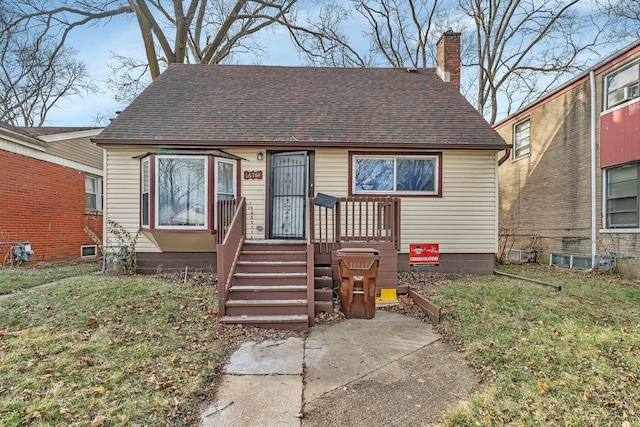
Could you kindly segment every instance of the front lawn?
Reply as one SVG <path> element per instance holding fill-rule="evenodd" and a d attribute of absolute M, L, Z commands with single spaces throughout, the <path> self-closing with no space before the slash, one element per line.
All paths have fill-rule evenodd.
<path fill-rule="evenodd" d="M 164 283 L 143 277 L 120 278 L 116 277 L 87 276 L 62 280 L 55 286 L 32 290 L 0 299 L 0 417 L 2 426 L 38 425 L 42 426 L 61 425 L 149 426 L 192 425 L 198 420 L 198 405 L 207 399 L 212 391 L 212 380 L 226 356 L 226 348 L 218 339 L 214 287 Z"/>
<path fill-rule="evenodd" d="M 58 280 L 71 277 L 88 274 L 100 271 L 101 265 L 95 261 L 91 263 L 81 263 L 44 267 L 6 267 L 0 268 L 0 295 L 22 290 L 37 286 Z"/>
<path fill-rule="evenodd" d="M 640 286 L 634 282 L 626 282 L 614 276 L 590 274 L 542 266 L 500 267 L 502 271 L 561 285 L 562 291 L 524 281 L 501 277 L 468 277 L 453 281 L 432 291 L 432 300 L 444 309 L 442 329 L 446 336 L 458 345 L 486 382 L 467 404 L 459 406 L 447 415 L 446 426 L 472 425 L 573 425 L 606 425 L 627 426 L 640 425 Z"/>
<path fill-rule="evenodd" d="M 217 325 L 215 292 L 208 282 L 195 285 L 180 280 L 169 283 L 142 276 L 126 277 L 86 276 L 61 280 L 58 285 L 0 297 L 0 418 L 2 426 L 49 425 L 160 426 L 197 424 L 199 406 L 210 399 L 220 367 L 236 343 L 231 343 Z M 504 271 L 562 285 L 562 291 L 507 277 L 444 276 L 430 281 L 423 291 L 443 309 L 444 318 L 439 328 L 447 340 L 460 349 L 484 381 L 477 392 L 464 404 L 452 409 L 446 416 L 444 425 L 600 425 L 633 426 L 640 423 L 640 285 L 611 276 L 589 274 L 541 266 L 501 267 Z M 414 285 L 422 286 L 416 277 Z"/>

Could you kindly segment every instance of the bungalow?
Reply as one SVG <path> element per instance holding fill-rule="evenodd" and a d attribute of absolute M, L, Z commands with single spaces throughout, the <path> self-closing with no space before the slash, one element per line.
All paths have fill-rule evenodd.
<path fill-rule="evenodd" d="M 254 298 L 259 285 L 297 286 L 302 279 L 308 289 L 297 298 L 309 306 L 310 321 L 314 311 L 326 306 L 315 299 L 330 300 L 331 293 L 313 292 L 323 277 L 332 276 L 337 283 L 336 250 L 347 247 L 374 247 L 382 253 L 377 286 L 397 288 L 397 269 L 409 270 L 411 245 L 437 244 L 439 250 L 429 270 L 447 272 L 492 273 L 497 245 L 497 177 L 498 153 L 508 146 L 459 92 L 460 33 L 446 32 L 440 40 L 437 69 L 318 68 L 227 65 L 172 65 L 105 129 L 94 141 L 106 150 L 105 216 L 133 232 L 143 231 L 137 246 L 138 269 L 149 272 L 167 269 L 204 268 L 218 271 L 220 314 L 242 313 L 239 300 Z M 241 288 L 251 288 L 250 296 L 241 297 Z M 236 298 L 228 297 L 235 286 Z M 289 313 L 280 306 L 278 313 Z"/>
<path fill-rule="evenodd" d="M 631 277 L 640 278 L 640 211 L 639 200 L 640 186 L 640 41 L 619 50 L 576 77 L 494 126 L 506 142 L 514 144 L 510 158 L 499 166 L 500 190 L 500 246 L 504 256 L 514 259 L 532 259 L 558 266 L 585 269 L 617 270 Z"/>
<path fill-rule="evenodd" d="M 92 128 L 27 127 L 16 127 L 0 121 L 0 215 L 0 265 L 17 264 L 24 262 L 52 262 L 97 258 L 98 252 L 96 245 L 85 231 L 86 226 L 101 237 L 103 228 L 102 215 L 102 203 L 103 151 L 89 140 L 98 135 L 102 129 Z"/>

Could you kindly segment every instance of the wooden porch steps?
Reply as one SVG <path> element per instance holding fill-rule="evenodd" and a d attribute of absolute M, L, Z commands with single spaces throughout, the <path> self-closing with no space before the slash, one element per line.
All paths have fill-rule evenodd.
<path fill-rule="evenodd" d="M 222 323 L 233 324 L 240 324 L 268 328 L 283 329 L 299 331 L 304 331 L 308 329 L 308 318 L 307 313 L 303 315 L 248 315 L 224 316 L 218 320 Z"/>
<path fill-rule="evenodd" d="M 225 305 L 225 315 L 218 320 L 223 323 L 238 323 L 267 328 L 275 328 L 293 330 L 307 330 L 309 326 L 307 276 L 307 261 L 306 246 L 303 242 L 280 241 L 245 241 L 236 264 Z"/>
<path fill-rule="evenodd" d="M 332 266 L 314 266 L 314 310 L 316 315 L 321 312 L 333 313 L 333 289 Z"/>

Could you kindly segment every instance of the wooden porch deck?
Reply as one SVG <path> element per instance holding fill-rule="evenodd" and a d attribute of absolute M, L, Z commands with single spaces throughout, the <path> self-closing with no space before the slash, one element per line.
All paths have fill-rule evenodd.
<path fill-rule="evenodd" d="M 244 198 L 220 201 L 218 213 L 218 232 L 219 236 L 218 253 L 218 312 L 221 322 L 249 324 L 259 326 L 301 330 L 313 325 L 316 312 L 332 309 L 331 298 L 334 289 L 339 287 L 337 251 L 342 248 L 375 248 L 381 252 L 376 288 L 397 288 L 397 254 L 400 244 L 400 199 L 387 197 L 353 197 L 337 199 L 333 207 L 316 204 L 314 198 L 307 199 L 307 239 L 288 242 L 266 240 L 246 242 L 246 215 Z M 276 289 L 278 284 L 296 288 Z M 331 279 L 327 280 L 326 274 L 331 274 Z"/>

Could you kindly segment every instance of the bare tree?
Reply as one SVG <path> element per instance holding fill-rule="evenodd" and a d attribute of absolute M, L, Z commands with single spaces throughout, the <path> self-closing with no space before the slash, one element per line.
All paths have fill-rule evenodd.
<path fill-rule="evenodd" d="M 610 30 L 612 35 L 619 37 L 635 37 L 636 39 L 640 37 L 640 2 L 637 0 L 599 0 L 602 9 L 610 15 L 612 24 Z"/>
<path fill-rule="evenodd" d="M 435 34 L 440 34 L 452 24 L 447 19 L 447 10 L 443 8 L 444 0 L 352 0 L 348 2 L 330 2 L 324 3 L 318 16 L 308 16 L 303 27 L 308 31 L 291 31 L 294 41 L 309 63 L 316 65 L 343 66 L 371 66 L 382 65 L 396 67 L 426 67 L 434 61 Z M 358 41 L 352 39 L 354 22 L 361 23 L 361 38 L 369 45 L 365 48 L 357 49 Z"/>
<path fill-rule="evenodd" d="M 609 22 L 592 0 L 351 0 L 347 2 L 326 3 L 317 17 L 308 17 L 305 27 L 313 29 L 314 35 L 291 33 L 298 47 L 310 63 L 321 65 L 344 66 L 359 66 L 426 67 L 435 65 L 435 43 L 448 27 L 462 33 L 462 59 L 463 63 L 462 92 L 492 124 L 501 115 L 510 114 L 564 79 L 584 69 L 596 57 L 612 45 L 603 30 Z M 360 22 L 362 38 L 368 42 L 368 47 L 356 49 L 358 42 L 345 27 Z M 637 3 L 637 0 L 600 0 L 617 3 Z"/>
<path fill-rule="evenodd" d="M 190 63 L 213 64 L 231 59 L 234 54 L 247 51 L 259 53 L 260 47 L 253 38 L 256 33 L 273 24 L 295 27 L 295 19 L 288 18 L 297 0 L 197 0 L 164 2 L 155 0 L 58 0 L 53 8 L 48 0 L 8 0 L 13 10 L 21 12 L 11 25 L 28 27 L 34 34 L 56 34 L 59 43 L 56 49 L 63 49 L 71 31 L 80 26 L 103 24 L 118 16 L 127 15 L 135 18 L 139 27 L 145 59 L 114 56 L 113 75 L 110 84 L 118 87 L 120 100 L 128 101 L 135 97 L 148 81 L 157 78 L 165 67 L 172 63 Z"/>
<path fill-rule="evenodd" d="M 602 23 L 595 19 L 594 9 L 587 8 L 584 0 L 565 1 L 561 0 L 462 0 L 459 6 L 474 23 L 476 48 L 474 59 L 466 64 L 478 68 L 476 108 L 493 124 L 500 114 L 508 114 L 536 98 L 564 78 L 585 68 L 596 54 L 596 50 L 602 42 Z M 502 102 L 503 108 L 498 107 Z"/>
<path fill-rule="evenodd" d="M 43 34 L 37 36 L 31 35 L 25 27 L 12 25 L 12 15 L 4 3 L 0 5 L 0 119 L 13 125 L 38 126 L 43 125 L 47 114 L 60 99 L 77 95 L 93 90 L 93 86 L 89 83 L 84 64 L 76 61 L 74 51 L 64 47 L 58 48 L 56 41 L 51 35 Z"/>

